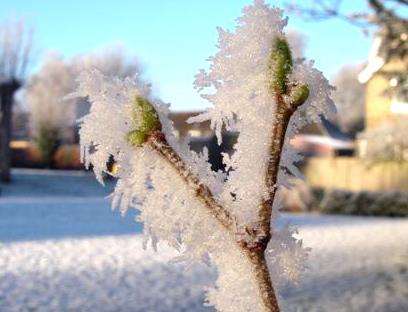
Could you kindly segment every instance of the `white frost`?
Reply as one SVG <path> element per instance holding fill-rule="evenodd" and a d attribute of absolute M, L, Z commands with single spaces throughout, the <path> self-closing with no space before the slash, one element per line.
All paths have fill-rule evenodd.
<path fill-rule="evenodd" d="M 183 160 L 190 171 L 197 175 L 211 190 L 218 201 L 234 213 L 239 226 L 257 221 L 257 208 L 268 192 L 264 180 L 271 141 L 272 124 L 276 107 L 275 101 L 268 88 L 270 78 L 267 67 L 274 39 L 278 36 L 283 36 L 287 20 L 280 9 L 270 7 L 260 0 L 256 0 L 253 5 L 245 7 L 234 31 L 219 30 L 219 51 L 212 58 L 209 72 L 201 70 L 196 77 L 196 86 L 199 91 L 210 90 L 202 96 L 212 103 L 213 107 L 203 114 L 190 119 L 190 122 L 201 122 L 209 119 L 220 143 L 223 129 L 239 132 L 234 154 L 230 157 L 225 157 L 225 162 L 230 169 L 229 176 L 211 171 L 206 150 L 201 154 L 192 153 L 185 142 L 178 142 L 174 135 L 173 126 L 168 117 L 168 106 L 144 93 L 143 86 L 128 79 L 121 80 L 108 78 L 96 71 L 80 76 L 78 96 L 88 96 L 92 105 L 90 113 L 81 120 L 81 145 L 86 165 L 92 164 L 98 180 L 102 182 L 102 173 L 106 171 L 106 163 L 112 156 L 118 165 L 117 185 L 112 195 L 113 207 L 117 207 L 124 213 L 131 207 L 140 210 L 139 220 L 143 222 L 147 241 L 155 248 L 162 239 L 181 253 L 179 258 L 190 262 L 199 261 L 215 264 L 218 270 L 218 277 L 215 287 L 208 291 L 208 302 L 221 311 L 261 311 L 260 297 L 257 293 L 253 270 L 235 242 L 236 238 L 221 227 L 176 172 L 174 168 L 155 151 L 147 146 L 131 147 L 126 140 L 127 133 L 140 125 L 132 119 L 132 105 L 136 95 L 147 97 L 158 113 L 166 139 Z M 309 85 L 310 97 L 291 123 L 285 145 L 290 146 L 290 139 L 300 126 L 327 113 L 332 105 L 330 98 L 331 87 L 321 73 L 312 67 L 312 62 L 296 63 L 290 79 Z M 303 249 L 301 241 L 293 238 L 294 230 L 286 229 L 275 231 L 267 253 L 275 283 L 296 278 L 302 272 L 307 250 Z M 296 174 L 298 170 L 292 165 L 299 157 L 286 148 L 281 164 L 287 173 Z M 279 177 L 278 185 L 286 185 L 282 173 Z M 277 215 L 277 204 L 273 214 Z"/>

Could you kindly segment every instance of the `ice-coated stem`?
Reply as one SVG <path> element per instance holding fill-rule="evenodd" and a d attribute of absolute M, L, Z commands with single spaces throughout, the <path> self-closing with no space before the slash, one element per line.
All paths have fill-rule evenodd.
<path fill-rule="evenodd" d="M 295 82 L 289 84 L 288 77 L 292 69 L 292 60 L 289 46 L 285 39 L 281 38 L 277 38 L 274 43 L 271 55 L 269 68 L 272 72 L 272 77 L 270 85 L 270 90 L 275 100 L 276 108 L 271 131 L 271 141 L 269 149 L 269 158 L 265 175 L 265 184 L 268 190 L 268 195 L 260 204 L 258 212 L 259 218 L 259 223 L 254 225 L 249 231 L 252 235 L 252 240 L 245 242 L 246 248 L 250 250 L 250 258 L 253 262 L 261 295 L 266 311 L 275 312 L 279 312 L 279 307 L 273 287 L 270 275 L 265 260 L 264 254 L 267 246 L 271 238 L 271 223 L 272 209 L 276 194 L 280 162 L 283 151 L 286 133 L 291 118 L 294 113 L 307 99 L 309 95 L 309 89 L 307 85 L 302 85 Z"/>
<path fill-rule="evenodd" d="M 244 249 L 244 252 L 249 259 L 253 267 L 253 271 L 258 287 L 259 294 L 261 298 L 264 308 L 264 312 L 278 312 L 280 311 L 278 302 L 269 272 L 268 266 L 265 258 L 264 251 L 255 251 Z"/>
<path fill-rule="evenodd" d="M 265 184 L 268 191 L 267 197 L 260 204 L 258 210 L 258 222 L 246 228 L 250 237 L 239 243 L 245 251 L 254 266 L 255 273 L 263 303 L 266 311 L 271 312 L 279 312 L 279 307 L 265 259 L 265 251 L 271 238 L 271 224 L 272 208 L 274 203 L 277 187 L 279 168 L 285 140 L 286 132 L 291 118 L 294 113 L 307 99 L 309 95 L 309 89 L 307 85 L 298 84 L 297 82 L 290 83 L 288 77 L 292 70 L 293 65 L 290 48 L 285 38 L 277 38 L 273 44 L 273 47 L 268 68 L 270 72 L 271 79 L 269 87 L 275 101 L 276 107 L 270 136 L 271 140 L 269 148 L 269 158 L 265 175 Z"/>
<path fill-rule="evenodd" d="M 279 169 L 279 165 L 283 149 L 286 131 L 291 117 L 294 111 L 288 108 L 281 97 L 278 92 L 276 95 L 277 108 L 271 134 L 272 140 L 270 147 L 270 153 L 265 180 L 266 185 L 269 191 L 268 196 L 260 205 L 259 210 L 259 225 L 257 225 L 250 231 L 255 234 L 253 241 L 247 243 L 246 249 L 250 249 L 248 254 L 255 270 L 260 293 L 265 307 L 265 311 L 272 312 L 279 312 L 280 310 L 267 265 L 265 259 L 264 253 L 271 238 L 271 221 L 272 209 L 275 198 L 277 180 Z"/>
<path fill-rule="evenodd" d="M 234 221 L 233 216 L 222 206 L 216 202 L 210 189 L 199 180 L 199 178 L 190 171 L 184 162 L 168 143 L 164 135 L 161 131 L 156 131 L 151 133 L 146 143 L 168 162 L 177 172 L 183 179 L 190 188 L 194 190 L 197 198 L 203 203 L 214 218 L 228 231 L 232 232 Z"/>
<path fill-rule="evenodd" d="M 286 104 L 281 102 L 277 109 L 271 133 L 272 141 L 270 148 L 270 155 L 265 180 L 266 185 L 269 191 L 268 196 L 260 205 L 259 210 L 259 224 L 255 224 L 249 231 L 252 235 L 251 240 L 240 242 L 241 247 L 252 263 L 259 292 L 266 312 L 280 312 L 279 306 L 265 258 L 265 251 L 271 238 L 271 232 L 270 228 L 273 203 L 275 198 L 277 180 L 279 169 L 279 165 L 283 147 L 286 131 L 293 112 L 287 108 Z M 278 92 L 276 95 L 278 103 L 278 99 L 284 101 Z"/>
<path fill-rule="evenodd" d="M 212 194 L 210 189 L 200 181 L 198 177 L 192 173 L 181 158 L 168 143 L 162 131 L 162 126 L 156 111 L 151 103 L 143 97 L 137 96 L 134 101 L 133 114 L 134 115 L 132 119 L 137 128 L 129 132 L 126 139 L 133 146 L 139 147 L 145 144 L 149 145 L 153 149 L 169 163 L 183 179 L 190 188 L 194 190 L 197 197 L 208 209 L 208 210 L 223 227 L 232 232 L 232 228 L 235 220 L 225 208 L 217 203 Z"/>
<path fill-rule="evenodd" d="M 184 180 L 189 187 L 194 190 L 197 197 L 207 208 L 213 217 L 230 233 L 234 235 L 234 217 L 222 206 L 216 202 L 209 188 L 202 183 L 188 168 L 180 157 L 167 142 L 163 133 L 159 131 L 151 133 L 146 143 L 170 164 Z M 266 312 L 279 312 L 279 308 L 277 300 L 270 277 L 266 261 L 264 255 L 264 250 L 257 250 L 249 248 L 239 243 L 243 252 L 248 258 L 253 266 L 253 271 L 254 277 L 259 287 L 259 292 Z"/>
<path fill-rule="evenodd" d="M 293 67 L 290 48 L 285 38 L 280 37 L 274 41 L 268 68 L 271 79 L 269 87 L 276 106 L 275 114 L 272 122 L 271 139 L 269 150 L 269 158 L 265 175 L 265 184 L 268 190 L 268 196 L 259 204 L 258 211 L 259 221 L 253 225 L 245 227 L 250 237 L 244 240 L 238 240 L 237 243 L 252 265 L 252 273 L 258 287 L 259 295 L 262 301 L 264 312 L 280 312 L 277 298 L 270 275 L 265 256 L 265 251 L 271 238 L 271 219 L 273 203 L 275 199 L 280 162 L 284 145 L 286 132 L 292 115 L 307 99 L 309 95 L 309 89 L 307 85 L 303 85 L 296 82 L 289 82 L 289 76 Z M 223 206 L 218 203 L 208 187 L 191 171 L 178 154 L 168 143 L 162 131 L 159 119 L 152 105 L 145 99 L 138 97 L 135 102 L 135 108 L 142 114 L 139 128 L 130 132 L 127 138 L 130 144 L 136 146 L 147 145 L 154 150 L 174 168 L 178 175 L 182 177 L 188 187 L 194 191 L 196 196 L 204 205 L 212 216 L 231 234 L 235 236 L 235 217 Z"/>
<path fill-rule="evenodd" d="M 280 161 L 282 156 L 286 133 L 291 118 L 294 113 L 307 99 L 309 95 L 309 86 L 295 82 L 289 82 L 289 75 L 293 68 L 293 63 L 289 45 L 285 38 L 276 38 L 273 44 L 270 60 L 269 69 L 271 73 L 270 91 L 275 101 L 276 108 L 270 137 L 271 141 L 269 149 L 269 159 L 265 176 L 265 184 L 268 191 L 267 198 L 260 203 L 259 212 L 259 224 L 254 228 L 252 232 L 257 234 L 258 239 L 254 241 L 262 244 L 261 248 L 265 250 L 268 243 L 271 237 L 271 232 L 270 228 L 271 222 L 272 209 L 275 198 Z"/>
<path fill-rule="evenodd" d="M 270 228 L 272 209 L 277 188 L 277 181 L 279 170 L 279 166 L 284 144 L 286 131 L 293 112 L 287 109 L 285 104 L 283 102 L 277 105 L 277 110 L 275 114 L 271 134 L 271 143 L 269 149 L 270 155 L 265 176 L 265 183 L 269 191 L 266 199 L 262 201 L 259 208 L 260 232 L 258 235 L 260 239 L 265 241 L 265 248 L 271 237 Z M 281 97 L 277 95 L 277 103 Z"/>
<path fill-rule="evenodd" d="M 209 188 L 202 183 L 188 168 L 180 157 L 167 142 L 163 133 L 159 131 L 152 132 L 146 142 L 146 143 L 170 164 L 184 180 L 189 187 L 194 190 L 197 197 L 207 208 L 211 214 L 229 233 L 234 234 L 234 217 L 222 206 L 216 202 Z M 243 252 L 248 258 L 253 267 L 253 271 L 254 277 L 259 287 L 258 291 L 264 305 L 264 312 L 279 312 L 279 308 L 277 300 L 270 277 L 264 254 L 264 250 L 255 250 L 238 243 Z"/>

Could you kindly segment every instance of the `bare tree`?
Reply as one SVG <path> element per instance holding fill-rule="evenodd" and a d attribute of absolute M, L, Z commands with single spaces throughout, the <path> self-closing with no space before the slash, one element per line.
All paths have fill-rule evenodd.
<path fill-rule="evenodd" d="M 12 112 L 13 98 L 15 93 L 21 86 L 23 82 L 23 78 L 30 58 L 32 43 L 32 29 L 28 28 L 22 20 L 13 21 L 11 20 L 0 25 L 0 95 L 1 105 L 0 128 L 0 162 L 1 180 L 5 182 L 10 181 L 10 160 L 11 156 L 9 144 L 11 139 L 12 119 Z"/>
<path fill-rule="evenodd" d="M 379 52 L 386 62 L 392 59 L 405 59 L 408 55 L 408 19 L 402 14 L 408 7 L 408 0 L 366 0 L 367 4 L 367 10 L 358 12 L 356 11 L 349 12 L 344 10 L 344 0 L 315 0 L 313 1 L 292 1 L 286 5 L 293 12 L 299 14 L 309 20 L 316 21 L 322 21 L 333 18 L 338 18 L 361 28 L 367 33 L 371 30 L 374 30 L 375 34 L 381 38 L 382 42 Z M 382 74 L 395 78 L 398 83 L 388 90 L 402 98 L 408 98 L 408 80 L 407 76 L 408 66 L 408 62 L 405 62 L 405 66 L 399 70 Z"/>
<path fill-rule="evenodd" d="M 336 88 L 333 99 L 334 99 L 339 114 L 337 116 L 338 122 L 343 130 L 354 137 L 358 132 L 363 130 L 364 126 L 365 100 L 365 86 L 359 83 L 357 77 L 363 66 L 346 65 L 339 70 L 339 71 L 335 76 L 332 82 Z"/>
<path fill-rule="evenodd" d="M 45 60 L 38 73 L 31 77 L 25 91 L 25 97 L 30 109 L 30 131 L 34 139 L 41 154 L 44 164 L 51 166 L 52 162 L 52 158 L 62 134 L 63 130 L 74 123 L 75 119 L 74 105 L 73 101 L 63 101 L 63 97 L 74 89 L 74 75 L 72 70 L 61 57 L 54 55 L 50 55 Z"/>

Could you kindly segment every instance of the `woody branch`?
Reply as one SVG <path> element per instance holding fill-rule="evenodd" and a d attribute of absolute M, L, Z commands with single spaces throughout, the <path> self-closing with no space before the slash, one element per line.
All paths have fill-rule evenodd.
<path fill-rule="evenodd" d="M 254 266 L 261 296 L 265 307 L 265 311 L 272 312 L 279 312 L 279 307 L 265 258 L 265 251 L 271 238 L 271 223 L 272 209 L 275 199 L 280 162 L 283 151 L 286 133 L 291 118 L 294 113 L 307 99 L 309 95 L 309 87 L 295 82 L 289 82 L 288 76 L 291 72 L 293 67 L 291 52 L 287 42 L 284 38 L 277 38 L 274 43 L 269 64 L 269 68 L 271 79 L 269 88 L 275 102 L 276 108 L 270 137 L 269 158 L 265 175 L 265 183 L 268 193 L 267 197 L 260 203 L 258 210 L 258 219 L 260 220 L 247 231 L 251 236 L 248 240 L 241 243 L 243 247 Z"/>
<path fill-rule="evenodd" d="M 271 312 L 279 312 L 279 307 L 265 258 L 265 250 L 271 238 L 270 230 L 272 209 L 275 198 L 280 159 L 282 155 L 286 132 L 292 115 L 306 100 L 309 94 L 308 86 L 289 81 L 288 76 L 291 72 L 293 67 L 290 49 L 284 38 L 277 38 L 274 42 L 269 64 L 270 84 L 269 88 L 276 104 L 276 109 L 270 137 L 271 141 L 269 151 L 270 155 L 265 174 L 265 184 L 269 191 L 266 199 L 257 207 L 258 211 L 259 222 L 246 230 L 251 234 L 245 241 L 236 241 L 253 266 L 254 276 L 258 286 L 258 290 L 264 306 L 264 311 Z M 138 129 L 130 132 L 127 139 L 132 145 L 139 146 L 145 144 L 149 146 L 168 162 L 183 179 L 188 187 L 194 190 L 197 199 L 204 204 L 210 213 L 219 223 L 225 229 L 234 235 L 234 228 L 235 217 L 224 207 L 217 202 L 210 190 L 188 167 L 181 158 L 168 143 L 162 131 L 160 121 L 153 107 L 146 99 L 139 97 L 136 100 L 136 111 L 141 114 L 142 123 Z"/>

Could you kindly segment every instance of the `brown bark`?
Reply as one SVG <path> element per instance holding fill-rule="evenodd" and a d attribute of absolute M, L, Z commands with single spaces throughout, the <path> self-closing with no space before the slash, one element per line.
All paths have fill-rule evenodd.
<path fill-rule="evenodd" d="M 272 210 L 277 188 L 277 182 L 280 165 L 280 162 L 283 150 L 287 128 L 291 117 L 297 107 L 291 107 L 285 103 L 281 95 L 277 93 L 276 96 L 276 101 L 277 109 L 274 118 L 271 135 L 272 141 L 270 145 L 269 152 L 270 157 L 268 163 L 265 175 L 265 182 L 266 186 L 269 191 L 268 196 L 260 205 L 259 212 L 259 217 L 260 223 L 259 225 L 260 233 L 257 233 L 258 239 L 265 237 L 266 245 L 262 247 L 265 248 L 271 237 L 270 230 Z"/>
<path fill-rule="evenodd" d="M 165 159 L 166 159 L 185 181 L 189 187 L 193 189 L 196 193 L 197 198 L 207 207 L 210 212 L 219 222 L 223 227 L 230 231 L 231 231 L 234 223 L 234 219 L 228 211 L 222 206 L 217 203 L 213 196 L 211 191 L 207 186 L 200 182 L 199 178 L 192 173 L 177 153 L 172 148 L 168 143 L 164 136 L 160 131 L 153 132 L 147 141 L 149 145 Z"/>
<path fill-rule="evenodd" d="M 277 91 L 275 95 L 277 109 L 274 118 L 271 135 L 272 141 L 270 145 L 269 159 L 265 176 L 265 183 L 269 191 L 268 196 L 265 200 L 261 202 L 259 209 L 259 223 L 248 231 L 251 236 L 249 241 L 240 242 L 241 246 L 253 265 L 255 274 L 257 280 L 262 301 L 267 312 L 279 312 L 280 310 L 276 295 L 271 279 L 265 258 L 265 251 L 271 238 L 271 223 L 272 209 L 275 198 L 277 187 L 277 181 L 286 133 L 291 117 L 298 106 L 291 106 L 284 102 L 283 98 Z"/>
<path fill-rule="evenodd" d="M 284 146 L 286 134 L 291 117 L 298 107 L 304 103 L 300 103 L 293 105 L 285 102 L 283 96 L 276 89 L 275 93 L 276 109 L 271 134 L 270 155 L 265 176 L 265 184 L 269 192 L 267 198 L 260 204 L 259 211 L 259 224 L 255 225 L 250 231 L 253 236 L 251 241 L 242 243 L 247 255 L 253 264 L 261 295 L 266 311 L 271 312 L 279 312 L 280 310 L 270 275 L 265 258 L 265 251 L 271 238 L 271 220 L 273 204 L 275 200 L 281 158 Z"/>
<path fill-rule="evenodd" d="M 184 180 L 189 187 L 195 190 L 197 198 L 207 207 L 209 211 L 220 224 L 228 231 L 233 234 L 235 218 L 222 206 L 216 202 L 211 192 L 188 168 L 181 158 L 170 146 L 161 132 L 158 131 L 151 134 L 147 142 L 151 148 L 157 152 L 161 156 L 173 167 Z M 263 244 L 254 246 L 250 244 L 245 244 L 237 242 L 243 252 L 248 258 L 253 267 L 253 273 L 258 285 L 260 294 L 264 307 L 264 312 L 279 312 L 279 307 L 277 299 L 270 276 L 264 254 L 269 238 Z"/>
<path fill-rule="evenodd" d="M 277 107 L 272 127 L 270 150 L 270 156 L 265 174 L 265 183 L 269 192 L 268 197 L 259 205 L 259 222 L 251 228 L 247 228 L 249 239 L 236 241 L 243 252 L 248 258 L 253 267 L 253 273 L 258 285 L 258 289 L 264 308 L 264 312 L 278 312 L 280 311 L 278 302 L 265 257 L 265 251 L 271 238 L 271 233 L 270 226 L 273 204 L 275 199 L 277 182 L 281 157 L 284 145 L 286 133 L 291 117 L 296 110 L 303 103 L 291 104 L 285 102 L 282 95 L 276 90 L 275 99 Z M 233 232 L 234 228 L 235 217 L 215 200 L 209 188 L 202 183 L 197 176 L 192 173 L 180 157 L 167 142 L 163 133 L 159 131 L 151 133 L 147 142 L 158 153 L 172 166 L 185 181 L 187 185 L 195 191 L 198 199 L 203 203 L 218 222 L 228 231 L 233 234 L 238 234 Z"/>
<path fill-rule="evenodd" d="M 264 306 L 265 312 L 278 312 L 280 311 L 278 302 L 272 282 L 267 264 L 264 253 L 264 251 L 251 251 L 247 249 L 243 250 L 253 266 L 253 271 L 258 285 L 260 296 Z"/>

